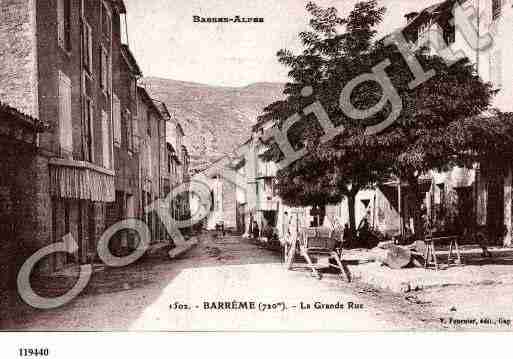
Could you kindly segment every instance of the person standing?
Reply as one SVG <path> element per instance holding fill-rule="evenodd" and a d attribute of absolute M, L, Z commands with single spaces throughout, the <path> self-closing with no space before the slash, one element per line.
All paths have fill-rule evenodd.
<path fill-rule="evenodd" d="M 258 239 L 260 235 L 259 227 L 257 221 L 254 221 L 253 224 L 253 237 L 254 239 Z"/>

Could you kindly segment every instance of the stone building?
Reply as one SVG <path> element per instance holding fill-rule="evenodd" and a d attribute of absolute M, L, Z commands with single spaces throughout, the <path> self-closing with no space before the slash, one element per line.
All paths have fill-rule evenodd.
<path fill-rule="evenodd" d="M 138 87 L 138 127 L 137 131 L 139 139 L 140 157 L 140 175 L 142 195 L 142 208 L 144 208 L 160 198 L 164 198 L 164 181 L 163 164 L 167 159 L 163 150 L 166 142 L 166 133 L 165 131 L 167 118 L 163 116 L 160 109 L 143 87 Z M 143 217 L 148 225 L 152 234 L 152 242 L 161 242 L 167 240 L 166 232 L 162 224 L 155 211 L 143 212 Z"/>
<path fill-rule="evenodd" d="M 440 30 L 445 44 L 451 47 L 454 54 L 460 51 L 474 63 L 478 73 L 484 81 L 490 82 L 498 92 L 491 105 L 504 112 L 512 112 L 513 81 L 508 81 L 509 67 L 505 65 L 505 59 L 512 55 L 513 49 L 510 45 L 509 30 L 513 25 L 513 9 L 502 0 L 447 0 L 416 12 L 406 14 L 406 23 L 402 31 L 408 41 L 415 47 L 423 45 L 432 53 L 436 52 L 435 47 L 438 43 L 433 30 Z M 429 217 L 435 227 L 442 228 L 450 222 L 457 221 L 486 234 L 493 242 L 511 246 L 512 228 L 511 164 L 489 163 L 477 163 L 471 168 L 456 167 L 450 171 L 441 173 L 433 171 L 424 175 L 422 186 L 425 196 L 424 203 Z M 392 181 L 376 189 L 359 193 L 357 200 L 357 223 L 366 213 L 371 213 L 371 222 L 376 228 L 392 234 L 400 232 L 403 227 L 412 228 L 413 215 L 407 195 L 407 185 Z M 481 15 L 470 20 L 481 37 L 480 44 L 469 44 L 470 37 L 462 32 L 464 21 L 469 21 L 468 16 L 471 8 Z M 343 221 L 347 220 L 347 204 L 343 203 L 333 209 Z M 454 9 L 458 3 L 463 11 L 455 13 Z M 491 40 L 489 45 L 485 46 L 488 33 Z M 462 14 L 467 8 L 467 15 Z"/>
<path fill-rule="evenodd" d="M 190 157 L 187 148 L 184 144 L 184 140 L 185 134 L 182 126 L 176 117 L 168 112 L 169 120 L 166 124 L 166 139 L 168 152 L 170 173 L 170 179 L 171 189 L 187 184 L 191 180 L 190 167 Z M 187 218 L 190 213 L 190 194 L 185 190 L 173 200 L 171 204 L 171 209 L 174 218 L 178 219 Z"/>
<path fill-rule="evenodd" d="M 0 103 L 0 248 L 0 289 L 14 286 L 18 268 L 23 264 L 24 258 L 37 248 L 37 242 L 48 237 L 48 223 L 39 220 L 49 209 L 50 200 L 46 191 L 49 185 L 49 177 L 39 169 L 47 170 L 48 159 L 38 151 L 38 140 L 41 132 L 47 129 L 44 123 L 7 105 Z"/>
<path fill-rule="evenodd" d="M 24 234 L 19 230 L 19 236 L 28 254 L 46 245 L 60 241 L 65 234 L 71 233 L 78 244 L 79 250 L 73 253 L 58 253 L 50 256 L 40 263 L 44 272 L 58 270 L 67 265 L 89 263 L 96 259 L 96 243 L 106 225 L 106 206 L 115 200 L 115 175 L 112 133 L 113 73 L 114 50 L 120 37 L 120 17 L 126 10 L 122 1 L 51 0 L 47 1 L 14 0 L 2 2 L 0 14 L 2 25 L 0 43 L 3 51 L 0 69 L 2 81 L 0 100 L 25 113 L 49 124 L 50 128 L 38 137 L 37 152 L 41 157 L 36 169 L 41 179 L 36 196 L 31 197 L 36 207 L 41 209 L 33 218 L 33 227 Z"/>
<path fill-rule="evenodd" d="M 513 93 L 513 82 L 511 78 L 513 70 L 506 64 L 513 54 L 513 49 L 510 36 L 513 25 L 513 8 L 507 0 L 464 0 L 463 6 L 472 7 L 481 14 L 473 20 L 474 25 L 481 37 L 480 44 L 471 44 L 461 32 L 457 31 L 455 43 L 456 49 L 460 49 L 474 62 L 479 74 L 485 81 L 489 81 L 498 92 L 493 101 L 493 106 L 504 112 L 513 112 L 513 104 L 511 100 Z M 513 236 L 512 209 L 512 163 L 483 163 L 476 165 L 475 175 L 476 181 L 475 187 L 474 208 L 476 221 L 479 226 L 486 227 L 505 245 L 511 246 Z M 457 16 L 455 22 L 458 27 L 465 19 Z"/>
<path fill-rule="evenodd" d="M 453 53 L 461 52 L 473 62 L 478 73 L 484 81 L 491 83 L 498 92 L 493 101 L 492 106 L 504 112 L 512 112 L 513 81 L 508 81 L 509 67 L 505 65 L 505 59 L 513 54 L 513 50 L 510 44 L 509 32 L 513 23 L 513 9 L 503 0 L 447 0 L 415 13 L 407 14 L 407 23 L 403 31 L 408 40 L 418 46 L 423 43 L 428 45 L 429 51 L 434 52 L 433 31 L 435 27 L 442 30 L 443 37 L 445 44 L 451 47 Z M 512 230 L 512 214 L 511 191 L 512 183 L 511 164 L 488 163 L 477 163 L 471 168 L 456 168 L 449 172 L 443 173 L 431 172 L 428 177 L 432 180 L 431 186 L 427 189 L 426 204 L 431 220 L 435 223 L 456 217 L 467 226 L 475 226 L 478 231 L 483 231 L 495 242 L 511 246 Z M 464 23 L 470 21 L 481 38 L 474 43 L 469 43 L 474 39 L 463 32 Z M 479 14 L 470 20 L 470 9 Z M 461 10 L 455 13 L 455 6 L 459 6 Z M 493 116 L 493 114 L 484 114 L 484 116 Z"/>
<path fill-rule="evenodd" d="M 114 153 L 115 181 L 115 201 L 107 206 L 107 225 L 110 226 L 124 219 L 131 218 L 141 218 L 142 198 L 140 188 L 140 161 L 139 157 L 140 151 L 138 130 L 139 125 L 137 81 L 143 75 L 129 47 L 122 44 L 120 36 L 114 36 L 113 57 L 113 81 L 114 91 L 112 103 L 113 112 L 112 125 Z M 137 244 L 135 237 L 127 231 L 116 233 L 111 245 L 118 255 L 122 255 L 131 249 L 135 248 Z"/>
<path fill-rule="evenodd" d="M 7 0 L 0 3 L 0 147 L 4 150 L 0 162 L 3 175 L 0 183 L 2 236 L 0 264 L 7 283 L 12 284 L 19 267 L 28 257 L 45 246 L 61 241 L 64 235 L 71 234 L 78 245 L 78 250 L 48 255 L 38 264 L 38 272 L 46 274 L 71 266 L 98 261 L 97 244 L 102 234 L 109 226 L 125 218 L 144 218 L 144 205 L 164 194 L 163 169 L 166 165 L 166 118 L 144 89 L 137 86 L 142 72 L 128 46 L 122 42 L 121 20 L 126 11 L 123 0 Z M 123 254 L 138 244 L 132 233 L 116 233 L 112 248 Z M 153 238 L 160 240 L 162 232 L 156 225 Z M 179 154 L 187 156 L 180 141 Z M 157 222 L 149 220 L 150 227 Z"/>
<path fill-rule="evenodd" d="M 277 167 L 274 163 L 264 161 L 261 157 L 267 147 L 259 141 L 259 131 L 254 131 L 250 139 L 238 147 L 231 156 L 223 157 L 202 173 L 210 180 L 209 185 L 212 191 L 213 203 L 213 210 L 207 221 L 207 229 L 215 229 L 216 225 L 222 222 L 225 227 L 247 235 L 252 231 L 255 221 L 260 229 L 268 226 L 277 227 L 278 213 L 280 206 L 280 199 L 275 196 L 273 185 Z"/>

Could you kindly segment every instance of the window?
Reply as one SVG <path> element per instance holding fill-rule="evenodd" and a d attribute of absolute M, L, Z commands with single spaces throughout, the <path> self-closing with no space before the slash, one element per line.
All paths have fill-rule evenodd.
<path fill-rule="evenodd" d="M 111 129 L 110 118 L 107 112 L 102 111 L 102 143 L 103 165 L 104 167 L 110 169 L 112 168 L 112 142 Z"/>
<path fill-rule="evenodd" d="M 137 118 L 134 116 L 132 119 L 132 139 L 133 149 L 132 147 L 133 152 L 138 152 L 139 150 L 139 132 Z"/>
<path fill-rule="evenodd" d="M 136 217 L 135 204 L 135 200 L 133 195 L 127 195 L 126 206 L 127 212 L 126 210 L 127 216 L 127 218 L 134 218 Z"/>
<path fill-rule="evenodd" d="M 93 103 L 91 99 L 85 98 L 83 107 L 84 119 L 84 135 L 83 144 L 84 156 L 84 160 L 92 162 L 94 157 L 93 156 L 93 118 L 94 114 Z"/>
<path fill-rule="evenodd" d="M 148 171 L 147 174 L 149 178 L 152 178 L 153 176 L 153 171 L 152 154 L 152 150 L 151 145 L 152 144 L 148 143 L 146 145 L 146 163 L 148 167 Z"/>
<path fill-rule="evenodd" d="M 90 25 L 84 20 L 83 23 L 83 32 L 82 36 L 83 44 L 83 58 L 84 68 L 89 72 L 87 73 L 92 74 L 92 30 Z"/>
<path fill-rule="evenodd" d="M 106 4 L 102 1 L 101 5 L 102 21 L 102 32 L 108 40 L 109 39 L 111 38 L 111 23 L 112 25 L 111 15 L 109 10 Z"/>
<path fill-rule="evenodd" d="M 127 146 L 129 153 L 131 153 L 133 149 L 133 142 L 132 121 L 131 114 L 129 110 L 126 110 L 124 113 L 125 133 L 127 142 Z"/>
<path fill-rule="evenodd" d="M 137 90 L 137 83 L 135 79 L 136 78 L 130 77 L 130 82 L 129 95 L 131 100 L 135 102 L 137 98 L 136 96 Z"/>
<path fill-rule="evenodd" d="M 100 52 L 101 60 L 100 83 L 102 89 L 105 93 L 109 93 L 110 81 L 110 58 L 108 53 L 106 49 L 102 46 L 101 45 Z"/>
<path fill-rule="evenodd" d="M 147 112 L 147 133 L 148 137 L 151 137 L 152 132 L 151 127 L 151 113 L 149 109 Z"/>
<path fill-rule="evenodd" d="M 67 51 L 71 51 L 71 0 L 58 0 L 58 39 L 60 47 Z"/>
<path fill-rule="evenodd" d="M 83 134 L 83 156 L 85 161 L 94 161 L 94 156 L 93 145 L 94 141 L 93 132 L 94 104 L 93 99 L 93 83 L 91 78 L 87 71 L 83 71 L 83 103 L 82 101 L 83 108 L 83 119 L 84 119 L 82 128 Z"/>
<path fill-rule="evenodd" d="M 72 153 L 73 149 L 72 134 L 72 126 L 71 103 L 71 80 L 66 75 L 59 71 L 59 86 L 58 90 L 59 110 L 59 138 L 60 148 L 62 152 Z"/>
<path fill-rule="evenodd" d="M 113 110 L 112 108 L 113 114 L 113 139 L 114 145 L 118 146 L 118 148 L 121 144 L 121 106 L 119 98 L 115 95 L 113 97 Z"/>
<path fill-rule="evenodd" d="M 492 20 L 496 20 L 497 19 L 501 16 L 502 8 L 502 0 L 492 0 Z"/>
<path fill-rule="evenodd" d="M 438 220 L 443 219 L 445 215 L 445 210 L 446 194 L 445 185 L 446 184 L 442 183 L 436 185 L 435 194 L 435 208 L 434 208 L 437 221 Z"/>

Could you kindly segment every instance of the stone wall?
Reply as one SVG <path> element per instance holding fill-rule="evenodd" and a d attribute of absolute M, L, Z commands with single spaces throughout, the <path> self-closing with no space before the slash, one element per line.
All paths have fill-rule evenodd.
<path fill-rule="evenodd" d="M 28 115 L 38 118 L 37 71 L 36 36 L 35 0 L 1 0 L 0 5 L 0 101 L 9 105 Z"/>
<path fill-rule="evenodd" d="M 51 204 L 49 192 L 48 159 L 37 154 L 33 145 L 14 142 L 5 138 L 0 138 L 0 158 L 2 174 L 0 193 L 2 204 L 0 211 L 0 220 L 4 225 L 7 221 L 12 229 L 9 234 L 4 233 L 0 241 L 0 282 L 11 286 L 15 285 L 15 280 L 18 270 L 25 260 L 42 247 L 51 243 Z M 40 262 L 40 270 L 47 271 L 51 268 L 48 259 Z"/>

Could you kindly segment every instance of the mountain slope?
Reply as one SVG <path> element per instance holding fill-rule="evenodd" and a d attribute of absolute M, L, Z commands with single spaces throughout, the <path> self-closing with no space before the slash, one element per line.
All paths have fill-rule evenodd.
<path fill-rule="evenodd" d="M 150 96 L 158 100 L 165 102 L 170 112 L 181 123 L 185 133 L 185 143 L 191 156 L 191 166 L 194 170 L 203 168 L 217 159 L 230 152 L 249 138 L 251 132 L 251 128 L 256 122 L 257 117 L 267 105 L 283 97 L 282 93 L 284 85 L 277 83 L 257 83 L 244 87 L 218 87 L 195 83 L 156 78 L 145 78 L 143 82 Z"/>

